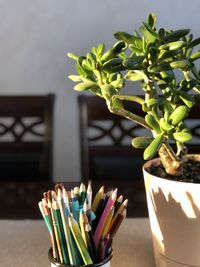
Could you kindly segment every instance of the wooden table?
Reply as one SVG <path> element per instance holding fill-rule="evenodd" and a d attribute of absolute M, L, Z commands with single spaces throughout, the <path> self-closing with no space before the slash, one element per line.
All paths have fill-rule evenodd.
<path fill-rule="evenodd" d="M 40 219 L 41 215 L 38 208 L 38 202 L 41 200 L 43 192 L 53 189 L 55 183 L 51 182 L 38 182 L 25 181 L 21 182 L 0 182 L 0 201 L 1 205 L 0 212 L 0 219 Z M 129 199 L 128 210 L 127 217 L 148 217 L 146 199 L 143 180 L 124 181 L 110 181 L 96 182 L 92 182 L 93 191 L 97 192 L 101 185 L 105 186 L 106 190 L 113 189 L 116 187 L 118 188 L 118 193 Z M 77 185 L 80 185 L 80 183 L 65 183 L 66 188 L 70 189 Z"/>
<path fill-rule="evenodd" d="M 47 257 L 47 253 L 50 246 L 50 243 L 45 224 L 42 220 L 0 220 L 0 266 L 5 267 L 51 267 Z M 111 262 L 111 267 L 155 267 L 152 248 L 149 220 L 146 218 L 128 218 L 122 224 L 114 240 L 114 255 Z"/>

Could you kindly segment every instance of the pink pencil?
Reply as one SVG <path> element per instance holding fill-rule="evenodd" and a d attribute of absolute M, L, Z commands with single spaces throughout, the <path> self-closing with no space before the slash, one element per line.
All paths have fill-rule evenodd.
<path fill-rule="evenodd" d="M 97 226 L 96 230 L 94 234 L 94 240 L 96 247 L 97 249 L 98 247 L 98 245 L 100 240 L 104 225 L 106 221 L 107 216 L 108 216 L 110 211 L 116 200 L 117 196 L 117 189 L 115 189 L 111 196 L 109 198 L 102 214 Z"/>

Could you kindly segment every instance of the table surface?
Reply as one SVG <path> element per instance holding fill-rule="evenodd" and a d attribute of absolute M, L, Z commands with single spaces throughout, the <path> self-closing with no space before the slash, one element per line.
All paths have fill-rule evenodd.
<path fill-rule="evenodd" d="M 5 267 L 50 267 L 50 264 L 48 260 L 47 253 L 50 246 L 49 236 L 44 223 L 42 220 L 0 220 L 0 266 Z M 114 240 L 113 248 L 114 250 L 114 254 L 111 263 L 111 267 L 155 267 L 151 239 L 150 227 L 148 218 L 127 218 L 121 226 Z"/>

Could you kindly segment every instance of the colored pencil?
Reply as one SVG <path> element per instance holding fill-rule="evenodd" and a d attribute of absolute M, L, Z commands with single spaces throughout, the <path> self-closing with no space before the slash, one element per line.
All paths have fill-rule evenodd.
<path fill-rule="evenodd" d="M 125 199 L 123 203 L 121 204 L 116 213 L 115 213 L 110 225 L 109 230 L 109 232 L 112 226 L 115 222 L 118 216 L 124 209 L 125 208 L 127 208 L 128 203 L 128 199 Z"/>
<path fill-rule="evenodd" d="M 100 240 L 104 225 L 105 222 L 107 218 L 110 211 L 110 210 L 114 204 L 116 200 L 117 194 L 117 189 L 115 189 L 111 196 L 109 198 L 106 205 L 104 210 L 99 221 L 96 229 L 94 235 L 94 239 L 96 247 L 98 247 L 99 241 Z"/>
<path fill-rule="evenodd" d="M 95 245 L 92 232 L 92 229 L 89 223 L 86 223 L 85 226 L 86 238 L 87 242 L 87 246 L 91 257 L 94 263 L 95 261 L 96 263 L 97 258 L 97 254 Z"/>
<path fill-rule="evenodd" d="M 91 210 L 92 202 L 92 189 L 91 182 L 89 181 L 87 189 L 87 195 L 88 205 Z"/>
<path fill-rule="evenodd" d="M 60 189 L 58 191 L 57 199 L 60 210 L 63 226 L 65 237 L 65 238 L 67 242 L 67 248 L 69 256 L 70 264 L 72 265 L 76 265 L 76 258 L 75 253 L 73 249 L 72 240 L 69 225 L 68 218 L 66 214 L 65 209 L 64 202 L 62 198 L 62 193 Z"/>
<path fill-rule="evenodd" d="M 59 207 L 57 202 L 55 201 L 53 201 L 53 209 L 55 220 L 57 221 L 58 231 L 60 241 L 61 249 L 63 260 L 63 261 L 65 264 L 69 264 L 69 257 L 68 252 L 66 248 L 67 248 L 66 239 L 65 241 L 64 231 L 63 227 L 62 220 Z"/>
<path fill-rule="evenodd" d="M 113 205 L 106 220 L 104 225 L 102 233 L 102 237 L 106 236 L 106 235 L 108 232 L 110 225 L 111 222 L 114 214 L 115 208 Z"/>
<path fill-rule="evenodd" d="M 92 204 L 92 211 L 95 213 L 98 206 L 99 202 L 102 197 L 104 193 L 104 186 L 101 186 L 101 187 L 97 193 L 96 194 Z"/>
<path fill-rule="evenodd" d="M 85 229 L 85 216 L 86 216 L 83 209 L 80 211 L 79 220 L 79 224 L 83 240 L 84 240 L 86 247 L 87 245 L 87 239 Z"/>
<path fill-rule="evenodd" d="M 118 214 L 117 219 L 116 219 L 114 224 L 112 226 L 110 230 L 110 237 L 113 238 L 118 230 L 123 220 L 125 219 L 126 215 L 126 208 L 121 212 L 123 213 Z"/>
<path fill-rule="evenodd" d="M 86 191 L 84 183 L 81 183 L 80 187 L 75 187 L 69 191 L 67 191 L 62 183 L 56 184 L 55 189 L 43 193 L 43 198 L 38 204 L 39 208 L 44 220 L 49 233 L 54 258 L 62 264 L 79 266 L 96 263 L 103 260 L 108 256 L 112 249 L 112 240 L 120 226 L 126 215 L 126 211 L 128 200 L 123 201 L 123 196 L 117 197 L 117 189 L 109 191 L 104 193 L 104 186 L 101 186 L 94 198 L 92 202 L 92 194 L 93 196 L 91 182 L 89 182 Z"/>
<path fill-rule="evenodd" d="M 80 229 L 77 222 L 76 221 L 72 216 L 69 216 L 69 221 L 70 229 L 72 233 L 77 246 L 82 257 L 82 259 L 85 265 L 91 264 L 93 263 L 88 251 L 81 234 Z"/>
<path fill-rule="evenodd" d="M 87 196 L 85 185 L 84 183 L 81 183 L 80 187 L 79 196 L 79 204 L 82 205 L 83 205 L 85 200 Z"/>

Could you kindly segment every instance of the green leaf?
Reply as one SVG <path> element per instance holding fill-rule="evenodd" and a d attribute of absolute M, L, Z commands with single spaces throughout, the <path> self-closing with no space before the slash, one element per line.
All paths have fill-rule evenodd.
<path fill-rule="evenodd" d="M 164 138 L 163 134 L 160 134 L 156 136 L 156 137 L 145 150 L 143 156 L 145 160 L 148 160 L 155 156 L 155 155 L 159 149 L 163 142 Z"/>
<path fill-rule="evenodd" d="M 161 118 L 159 122 L 160 124 L 161 129 L 165 131 L 170 131 L 175 128 L 167 122 L 166 122 L 164 118 Z"/>
<path fill-rule="evenodd" d="M 134 44 L 135 40 L 136 40 L 139 38 L 135 36 L 125 32 L 116 32 L 114 35 L 116 39 L 121 40 L 122 40 L 127 43 L 130 44 Z"/>
<path fill-rule="evenodd" d="M 187 106 L 183 105 L 182 105 L 178 107 L 171 113 L 171 114 L 169 118 L 170 123 L 175 126 L 176 125 L 178 125 L 178 123 L 185 119 L 189 111 L 189 108 Z"/>
<path fill-rule="evenodd" d="M 182 47 L 187 44 L 183 41 L 178 41 L 174 42 L 166 43 L 160 46 L 159 49 L 160 50 L 174 50 Z"/>
<path fill-rule="evenodd" d="M 176 56 L 182 52 L 182 51 L 181 49 L 178 49 L 174 50 L 168 50 L 170 51 L 163 50 L 161 51 L 158 57 L 159 60 L 162 60 L 174 57 L 175 56 Z"/>
<path fill-rule="evenodd" d="M 154 138 L 146 136 L 140 136 L 142 137 L 137 137 L 132 139 L 132 146 L 136 148 L 144 149 L 145 148 L 152 142 Z"/>
<path fill-rule="evenodd" d="M 94 82 L 89 80 L 85 80 L 84 82 L 80 83 L 77 84 L 74 88 L 74 90 L 79 91 L 84 91 L 92 88 L 93 87 L 95 88 L 99 86 Z"/>
<path fill-rule="evenodd" d="M 122 52 L 127 48 L 127 44 L 123 41 L 120 41 L 118 42 L 112 47 L 108 50 L 105 53 L 100 59 L 103 63 L 104 62 L 114 57 L 115 57 Z"/>
<path fill-rule="evenodd" d="M 166 71 L 171 69 L 170 65 L 168 63 L 164 62 L 163 63 L 156 65 L 152 65 L 148 67 L 148 71 L 151 73 L 161 72 Z"/>
<path fill-rule="evenodd" d="M 183 143 L 189 141 L 192 137 L 190 133 L 184 132 L 175 132 L 173 135 L 174 139 L 179 142 Z"/>
<path fill-rule="evenodd" d="M 72 59 L 76 61 L 78 61 L 79 57 L 76 55 L 72 53 L 67 53 L 67 56 Z"/>
<path fill-rule="evenodd" d="M 158 30 L 158 34 L 161 40 L 164 38 L 165 34 L 165 29 L 161 28 Z"/>
<path fill-rule="evenodd" d="M 135 81 L 148 79 L 146 75 L 141 71 L 133 72 L 135 71 L 129 71 L 125 76 L 125 78 L 126 80 Z"/>
<path fill-rule="evenodd" d="M 151 127 L 151 129 L 155 130 L 157 133 L 160 133 L 160 127 L 158 123 L 154 117 L 155 116 L 153 116 L 149 114 L 148 113 L 145 117 L 145 120 L 147 124 Z"/>
<path fill-rule="evenodd" d="M 180 91 L 179 93 L 180 99 L 188 106 L 186 107 L 192 108 L 193 104 L 194 106 L 195 101 L 194 96 L 190 95 L 187 93 L 183 91 Z"/>
<path fill-rule="evenodd" d="M 76 75 L 69 75 L 68 78 L 75 82 L 81 82 L 82 80 L 82 78 L 80 76 Z"/>
<path fill-rule="evenodd" d="M 82 66 L 78 63 L 76 65 L 76 70 L 78 74 L 82 77 L 85 77 L 86 75 L 86 73 Z"/>
<path fill-rule="evenodd" d="M 154 13 L 150 13 L 148 16 L 148 25 L 152 28 L 154 28 L 156 24 L 156 15 Z"/>
<path fill-rule="evenodd" d="M 143 69 L 142 64 L 143 61 L 145 57 L 143 56 L 133 56 L 135 57 L 125 59 L 124 61 L 123 59 L 123 64 L 127 69 L 134 70 L 138 70 Z"/>
<path fill-rule="evenodd" d="M 97 53 L 99 57 L 101 57 L 105 49 L 105 45 L 102 43 L 100 43 L 97 48 Z"/>
<path fill-rule="evenodd" d="M 122 71 L 126 69 L 122 64 L 123 60 L 124 59 L 118 58 L 113 58 L 109 60 L 104 63 L 102 67 L 102 70 L 109 73 L 113 73 Z"/>
<path fill-rule="evenodd" d="M 161 101 L 157 98 L 151 98 L 146 102 L 147 104 L 147 105 L 149 108 L 155 105 L 159 105 L 157 104 Z"/>
<path fill-rule="evenodd" d="M 93 62 L 89 59 L 84 59 L 82 63 L 82 67 L 87 70 L 92 71 L 95 67 L 94 68 L 95 63 L 94 65 Z"/>
<path fill-rule="evenodd" d="M 190 66 L 189 62 L 186 60 L 177 60 L 175 61 L 174 61 L 170 63 L 169 63 L 172 68 L 174 69 L 178 68 L 183 69 L 187 67 L 188 66 Z"/>
<path fill-rule="evenodd" d="M 195 52 L 191 55 L 190 59 L 192 62 L 200 58 L 200 51 L 197 51 Z"/>
<path fill-rule="evenodd" d="M 181 38 L 187 35 L 190 31 L 189 29 L 180 29 L 182 30 L 173 31 L 170 33 L 166 34 L 164 38 L 163 37 L 163 41 L 168 42 L 179 40 Z"/>
<path fill-rule="evenodd" d="M 147 24 L 144 22 L 143 21 L 143 25 L 140 26 L 140 31 L 144 37 L 147 42 L 150 43 L 154 43 L 158 38 L 159 40 L 159 37 L 157 33 Z"/>
<path fill-rule="evenodd" d="M 200 37 L 194 40 L 190 43 L 189 44 L 188 46 L 187 44 L 187 48 L 193 48 L 193 47 L 198 45 L 199 43 L 200 45 Z"/>

